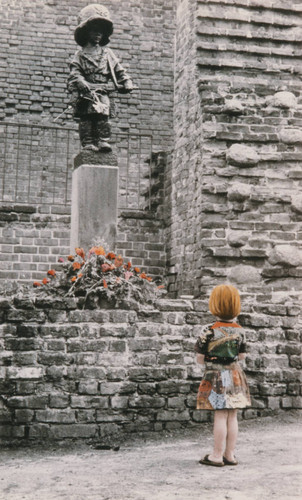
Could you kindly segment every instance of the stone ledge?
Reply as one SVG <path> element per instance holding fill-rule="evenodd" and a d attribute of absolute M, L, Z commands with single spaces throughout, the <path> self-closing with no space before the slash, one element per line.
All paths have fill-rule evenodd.
<path fill-rule="evenodd" d="M 84 150 L 74 157 L 74 167 L 75 169 L 82 165 L 92 165 L 113 166 L 117 166 L 118 164 L 117 159 L 117 155 L 113 152 L 98 152 L 87 150 Z"/>

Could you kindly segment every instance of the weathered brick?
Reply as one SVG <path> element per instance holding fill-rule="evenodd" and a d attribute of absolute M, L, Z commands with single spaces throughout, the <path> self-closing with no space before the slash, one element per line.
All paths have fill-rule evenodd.
<path fill-rule="evenodd" d="M 48 401 L 48 396 L 43 396 L 33 395 L 31 396 L 14 396 L 10 398 L 9 398 L 7 403 L 9 407 L 16 408 L 24 408 L 35 409 L 46 408 Z"/>
<path fill-rule="evenodd" d="M 9 379 L 40 379 L 43 375 L 43 368 L 39 367 L 15 367 L 11 366 L 13 367 L 8 367 L 6 370 L 6 377 Z"/>
<path fill-rule="evenodd" d="M 129 380 L 139 382 L 145 382 L 163 380 L 167 378 L 166 372 L 164 368 L 130 368 L 129 371 Z"/>
<path fill-rule="evenodd" d="M 48 366 L 53 365 L 62 365 L 69 364 L 69 360 L 70 358 L 66 354 L 58 352 L 39 352 L 38 357 L 38 361 L 40 364 Z"/>
<path fill-rule="evenodd" d="M 133 357 L 133 362 L 138 366 L 155 366 L 157 363 L 157 357 L 156 353 L 148 354 L 149 353 L 145 354 L 140 352 L 138 353 L 136 353 Z"/>
<path fill-rule="evenodd" d="M 24 339 L 16 338 L 7 338 L 5 342 L 6 349 L 10 350 L 19 351 L 28 351 L 37 350 L 40 348 L 41 344 L 40 340 L 29 338 Z"/>
<path fill-rule="evenodd" d="M 126 352 L 127 348 L 127 344 L 126 341 L 111 341 L 110 344 L 109 349 L 110 351 L 123 353 Z"/>
<path fill-rule="evenodd" d="M 116 412 L 109 409 L 110 410 L 97 410 L 96 413 L 96 421 L 99 422 L 104 423 L 112 423 L 116 422 L 125 423 L 133 420 L 133 414 L 128 411 L 127 413 L 125 412 Z"/>
<path fill-rule="evenodd" d="M 135 331 L 134 327 L 129 326 L 125 325 L 115 324 L 108 324 L 105 326 L 101 326 L 99 332 L 101 337 L 111 336 L 118 337 L 129 337 L 134 336 L 135 332 Z"/>
<path fill-rule="evenodd" d="M 129 398 L 129 407 L 132 408 L 161 408 L 165 406 L 165 399 L 162 397 L 157 396 L 153 395 L 151 396 L 145 395 L 141 395 L 143 396 L 133 396 Z"/>
<path fill-rule="evenodd" d="M 171 397 L 173 398 L 168 398 L 168 408 L 172 408 L 181 409 L 179 410 L 185 409 L 185 398 L 183 397 Z M 196 400 L 195 403 L 196 405 Z"/>
<path fill-rule="evenodd" d="M 92 351 L 97 353 L 101 353 L 105 352 L 108 348 L 108 344 L 105 341 L 101 340 L 86 340 L 85 342 L 81 343 L 81 346 L 83 346 L 83 351 Z M 80 348 L 76 347 L 77 342 L 73 342 L 69 344 L 72 346 L 78 351 L 79 349 Z"/>
<path fill-rule="evenodd" d="M 95 380 L 87 380 L 83 381 L 80 381 L 78 390 L 79 394 L 97 394 L 98 392 L 98 382 Z"/>
<path fill-rule="evenodd" d="M 103 396 L 93 396 L 95 395 L 87 396 L 80 396 L 72 395 L 71 398 L 71 402 L 70 404 L 71 408 L 95 408 L 104 409 L 109 408 L 109 397 Z"/>
<path fill-rule="evenodd" d="M 30 423 L 33 421 L 34 417 L 34 411 L 32 410 L 23 409 L 21 410 L 16 410 L 15 413 L 16 422 L 19 423 Z"/>
<path fill-rule="evenodd" d="M 70 379 L 96 379 L 101 380 L 105 379 L 106 375 L 106 373 L 102 365 L 101 367 L 98 366 L 82 366 L 72 365 L 68 367 L 67 372 L 67 377 Z"/>
<path fill-rule="evenodd" d="M 100 388 L 100 393 L 103 395 L 113 395 L 118 394 L 122 385 L 120 382 L 102 382 Z"/>
<path fill-rule="evenodd" d="M 22 351 L 20 352 L 15 352 L 13 358 L 13 362 L 14 364 L 23 366 L 30 365 L 35 365 L 37 362 L 37 352 L 28 352 Z"/>
<path fill-rule="evenodd" d="M 126 373 L 126 369 L 124 368 L 118 368 L 114 369 L 109 369 L 107 372 L 107 380 L 110 381 L 121 381 L 125 379 Z"/>
<path fill-rule="evenodd" d="M 77 421 L 80 423 L 84 423 L 88 424 L 91 423 L 95 423 L 95 410 L 83 409 L 85 410 L 78 410 L 77 413 Z"/>
<path fill-rule="evenodd" d="M 36 321 L 37 323 L 41 323 L 45 321 L 45 313 L 41 311 L 37 311 L 23 310 L 24 311 L 16 310 L 9 310 L 7 314 L 7 321 L 18 322 L 22 323 L 20 322 Z"/>
<path fill-rule="evenodd" d="M 63 409 L 65 410 L 55 409 L 48 409 L 44 410 L 37 410 L 36 413 L 36 421 L 38 422 L 55 423 L 67 424 L 74 423 L 75 421 L 75 413 L 73 410 Z"/>
<path fill-rule="evenodd" d="M 46 375 L 47 379 L 54 381 L 56 380 L 56 381 L 60 380 L 67 375 L 67 367 L 63 366 L 47 366 L 46 371 Z"/>
<path fill-rule="evenodd" d="M 149 339 L 145 339 L 135 338 L 137 339 L 130 340 L 129 343 L 129 348 L 133 351 L 141 351 L 141 352 L 153 350 L 159 351 L 162 347 L 162 342 L 161 340 Z"/>
<path fill-rule="evenodd" d="M 128 408 L 129 397 L 127 396 L 115 396 L 111 397 L 111 408 L 116 409 L 124 409 Z"/>
<path fill-rule="evenodd" d="M 47 343 L 47 350 L 54 351 L 65 351 L 65 348 L 66 344 L 64 340 L 48 340 Z"/>
<path fill-rule="evenodd" d="M 159 353 L 158 360 L 159 365 L 173 364 L 177 364 L 180 365 L 184 364 L 184 354 L 182 353 L 178 353 L 174 352 L 172 353 Z"/>
<path fill-rule="evenodd" d="M 70 399 L 69 395 L 60 394 L 60 395 L 51 394 L 49 398 L 49 407 L 52 408 L 64 408 L 68 407 L 69 403 L 69 399 Z"/>
<path fill-rule="evenodd" d="M 34 337 L 38 335 L 39 328 L 37 325 L 31 324 L 20 324 L 18 325 L 17 326 L 17 335 L 20 337 Z"/>

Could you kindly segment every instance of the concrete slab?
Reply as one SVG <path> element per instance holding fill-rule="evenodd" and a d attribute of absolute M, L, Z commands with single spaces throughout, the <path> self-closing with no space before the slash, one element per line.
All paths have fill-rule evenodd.
<path fill-rule="evenodd" d="M 71 222 L 70 252 L 73 253 L 76 247 L 83 247 L 86 251 L 95 244 L 102 244 L 109 252 L 115 249 L 117 225 L 117 207 L 118 185 L 118 167 L 114 166 L 98 165 L 90 165 L 86 164 L 78 167 L 72 174 L 72 199 Z"/>

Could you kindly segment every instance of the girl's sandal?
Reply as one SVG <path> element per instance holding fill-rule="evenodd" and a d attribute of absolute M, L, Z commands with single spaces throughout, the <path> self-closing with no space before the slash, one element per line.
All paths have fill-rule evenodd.
<path fill-rule="evenodd" d="M 205 455 L 205 457 L 198 462 L 201 464 L 208 465 L 218 467 L 222 467 L 226 464 L 223 462 L 217 462 L 209 460 L 209 455 Z"/>
<path fill-rule="evenodd" d="M 230 461 L 224 457 L 223 456 L 223 461 L 224 465 L 230 466 L 234 466 L 238 465 L 238 461 L 237 460 L 231 461 Z"/>

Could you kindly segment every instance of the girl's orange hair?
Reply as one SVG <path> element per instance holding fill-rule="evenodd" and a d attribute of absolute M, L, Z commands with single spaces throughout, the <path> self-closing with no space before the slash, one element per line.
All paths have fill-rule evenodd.
<path fill-rule="evenodd" d="M 234 286 L 230 285 L 219 285 L 212 290 L 209 301 L 209 308 L 211 313 L 219 318 L 228 320 L 236 317 L 240 313 L 241 309 L 241 305 L 239 292 Z"/>

